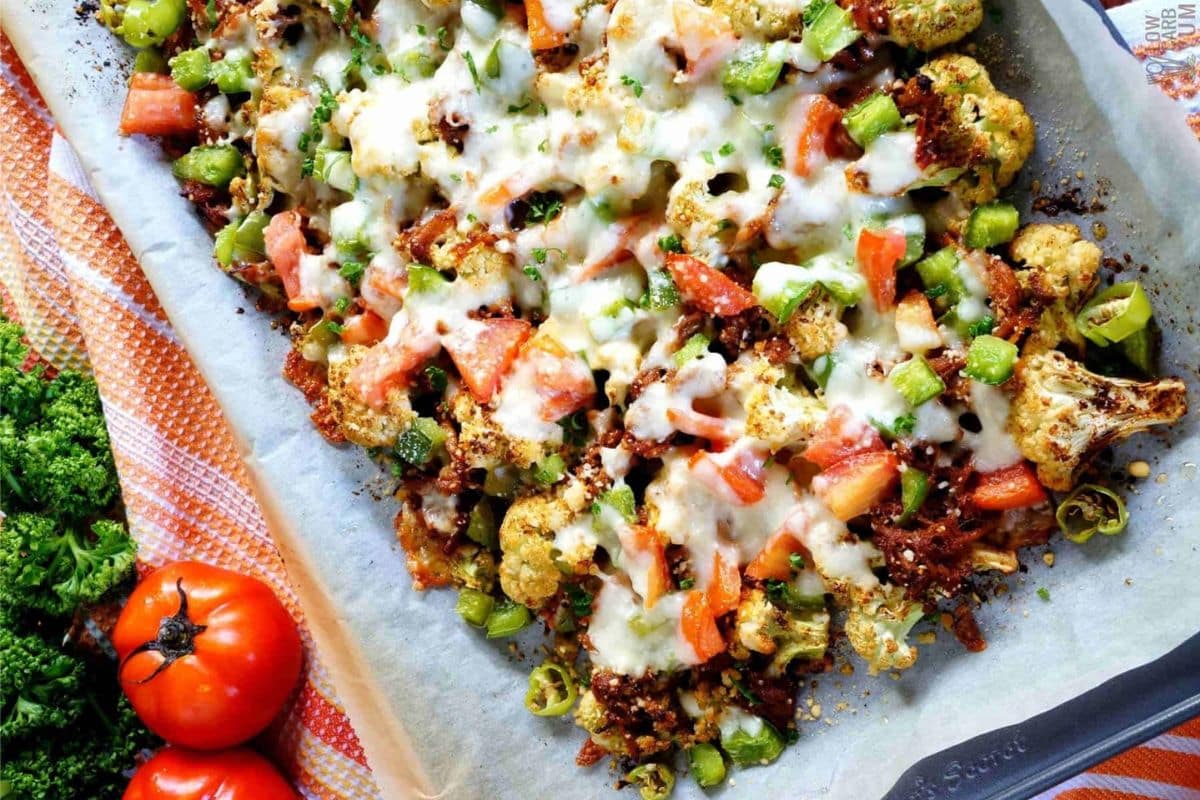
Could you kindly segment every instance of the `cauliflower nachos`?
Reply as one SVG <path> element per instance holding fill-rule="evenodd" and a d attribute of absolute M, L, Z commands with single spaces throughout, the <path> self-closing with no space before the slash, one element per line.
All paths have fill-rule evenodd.
<path fill-rule="evenodd" d="M 796 694 L 808 675 L 828 669 L 839 637 L 870 673 L 912 668 L 919 656 L 909 630 L 940 608 L 968 650 L 986 646 L 968 599 L 981 574 L 1016 572 L 1020 547 L 1044 543 L 1057 528 L 1074 541 L 1123 531 L 1128 517 L 1119 495 L 1087 480 L 1094 456 L 1132 433 L 1178 420 L 1187 409 L 1183 382 L 1155 377 L 1153 307 L 1138 282 L 1101 285 L 1102 251 L 1072 224 L 1024 224 L 1006 191 L 1035 147 L 1035 127 L 1021 103 L 998 90 L 983 65 L 952 47 L 982 23 L 982 0 L 523 0 L 257 0 L 105 0 L 100 18 L 140 52 L 121 120 L 122 133 L 161 136 L 185 192 L 213 232 L 219 268 L 260 290 L 263 306 L 287 313 L 293 344 L 284 372 L 308 397 L 314 424 L 330 442 L 362 445 L 396 477 L 396 529 L 415 588 L 455 587 L 461 618 L 497 639 L 537 623 L 554 637 L 549 659 L 530 674 L 526 705 L 539 717 L 572 714 L 583 730 L 580 765 L 618 756 L 645 799 L 670 795 L 678 750 L 701 787 L 720 784 L 729 769 L 771 762 L 797 737 Z"/>

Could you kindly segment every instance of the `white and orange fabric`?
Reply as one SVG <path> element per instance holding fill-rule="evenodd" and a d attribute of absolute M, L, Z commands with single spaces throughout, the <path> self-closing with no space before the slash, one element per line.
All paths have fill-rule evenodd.
<path fill-rule="evenodd" d="M 138 543 L 140 565 L 149 568 L 176 559 L 199 559 L 259 577 L 271 585 L 300 624 L 307 651 L 303 679 L 292 701 L 264 737 L 263 744 L 306 797 L 333 800 L 362 800 L 379 796 L 361 748 L 304 626 L 304 617 L 265 524 L 222 414 L 170 325 L 126 243 L 88 185 L 75 155 L 60 134 L 7 39 L 0 38 L 0 184 L 0 273 L 5 311 L 21 321 L 35 350 L 56 368 L 91 369 L 100 387 L 130 527 Z"/>
<path fill-rule="evenodd" d="M 124 240 L 92 192 L 68 143 L 55 132 L 53 121 L 8 41 L 0 35 L 0 186 L 0 276 L 5 311 L 20 318 L 36 351 L 57 367 L 92 369 L 100 387 L 130 524 L 144 567 L 182 558 L 200 559 L 258 576 L 272 585 L 303 627 L 304 620 L 221 413 L 176 336 Z M 265 737 L 265 745 L 306 797 L 352 800 L 378 797 L 366 760 L 307 633 L 307 657 L 303 682 L 291 704 Z M 1200 723 L 1199 719 L 1116 758 L 1042 796 L 1056 800 L 1200 800 Z"/>

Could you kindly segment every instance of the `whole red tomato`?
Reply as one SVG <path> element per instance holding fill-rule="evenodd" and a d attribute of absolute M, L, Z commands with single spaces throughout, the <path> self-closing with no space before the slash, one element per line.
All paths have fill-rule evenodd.
<path fill-rule="evenodd" d="M 198 562 L 174 562 L 150 574 L 134 589 L 113 631 L 112 640 L 120 659 L 119 680 L 137 713 L 149 728 L 172 744 L 198 749 L 218 749 L 243 743 L 264 729 L 279 711 L 297 681 L 301 664 L 301 643 L 293 620 L 268 586 L 256 579 Z"/>
<path fill-rule="evenodd" d="M 192 751 L 168 746 L 160 751 L 139 768 L 126 788 L 122 800 L 298 800 L 299 796 L 269 761 L 251 750 L 243 748 L 214 752 Z"/>

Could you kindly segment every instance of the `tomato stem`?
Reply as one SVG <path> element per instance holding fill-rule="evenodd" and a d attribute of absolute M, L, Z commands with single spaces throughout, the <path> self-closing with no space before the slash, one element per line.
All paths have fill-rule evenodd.
<path fill-rule="evenodd" d="M 135 655 L 144 652 L 158 652 L 163 658 L 151 674 L 136 683 L 143 684 L 149 682 L 178 659 L 194 652 L 195 637 L 206 630 L 207 626 L 194 624 L 188 615 L 188 599 L 180 578 L 175 584 L 180 598 L 180 606 L 176 614 L 161 619 L 156 639 L 143 643 L 131 651 L 121 664 L 121 669 Z"/>

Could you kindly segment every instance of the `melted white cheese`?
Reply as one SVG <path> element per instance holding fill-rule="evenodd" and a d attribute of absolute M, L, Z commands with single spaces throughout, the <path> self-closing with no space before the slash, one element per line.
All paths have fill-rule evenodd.
<path fill-rule="evenodd" d="M 591 658 L 598 667 L 611 670 L 619 674 L 640 675 L 651 669 L 664 672 L 699 663 L 694 651 L 681 634 L 679 624 L 685 593 L 677 592 L 664 596 L 649 610 L 644 608 L 631 590 L 613 578 L 606 578 L 602 589 L 596 596 L 587 635 L 593 647 Z"/>

